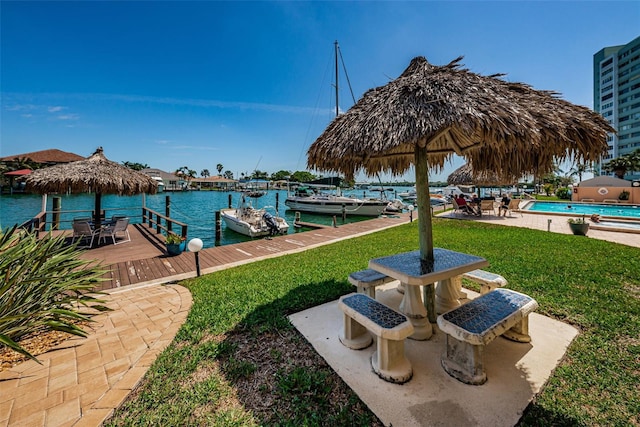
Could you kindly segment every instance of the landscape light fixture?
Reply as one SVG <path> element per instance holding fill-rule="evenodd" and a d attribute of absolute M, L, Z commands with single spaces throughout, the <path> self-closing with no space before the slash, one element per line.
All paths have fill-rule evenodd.
<path fill-rule="evenodd" d="M 203 247 L 203 242 L 202 240 L 198 238 L 194 238 L 189 241 L 187 247 L 190 252 L 194 252 L 195 255 L 196 269 L 197 274 L 198 278 L 201 274 L 200 271 L 199 256 L 199 252 Z"/>

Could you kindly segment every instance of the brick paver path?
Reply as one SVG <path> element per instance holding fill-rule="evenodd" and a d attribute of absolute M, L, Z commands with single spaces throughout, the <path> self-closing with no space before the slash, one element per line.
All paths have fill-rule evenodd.
<path fill-rule="evenodd" d="M 99 426 L 124 400 L 141 379 L 158 354 L 168 346 L 185 320 L 192 303 L 191 295 L 186 288 L 176 285 L 152 286 L 114 290 L 103 298 L 112 311 L 96 315 L 88 338 L 74 337 L 62 343 L 53 350 L 39 356 L 41 365 L 33 361 L 24 362 L 11 369 L 0 372 L 0 426 Z"/>

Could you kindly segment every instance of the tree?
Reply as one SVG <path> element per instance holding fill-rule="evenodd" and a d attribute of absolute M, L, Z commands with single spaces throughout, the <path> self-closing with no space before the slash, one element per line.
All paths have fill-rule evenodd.
<path fill-rule="evenodd" d="M 578 177 L 578 182 L 581 182 L 583 174 L 590 172 L 593 172 L 593 168 L 592 165 L 588 164 L 576 164 L 569 172 L 569 176 L 573 177 L 577 175 Z"/>
<path fill-rule="evenodd" d="M 221 176 L 222 171 L 224 167 L 223 166 L 221 163 L 218 163 L 216 167 L 216 168 L 218 172 L 218 176 Z"/>
<path fill-rule="evenodd" d="M 225 171 L 223 176 L 227 179 L 234 179 L 234 177 L 233 172 L 232 172 L 229 170 L 226 171 Z"/>
<path fill-rule="evenodd" d="M 133 170 L 140 171 L 144 169 L 148 169 L 149 165 L 136 162 L 123 161 L 122 164 L 127 167 Z"/>
<path fill-rule="evenodd" d="M 622 156 L 611 160 L 602 167 L 603 171 L 610 173 L 613 172 L 618 179 L 624 179 L 624 176 L 628 170 L 633 168 L 633 164 L 631 159 L 627 156 Z"/>
<path fill-rule="evenodd" d="M 640 171 L 640 149 L 636 149 L 635 151 L 627 155 L 631 163 L 631 169 L 635 171 Z"/>
<path fill-rule="evenodd" d="M 291 176 L 291 181 L 302 182 L 308 182 L 312 181 L 316 179 L 316 176 L 307 171 L 295 171 Z"/>
<path fill-rule="evenodd" d="M 204 178 L 208 178 L 210 175 L 210 173 L 208 169 L 203 169 L 200 173 L 200 175 Z"/>
<path fill-rule="evenodd" d="M 291 175 L 291 171 L 281 170 L 277 172 L 272 174 L 270 179 L 274 181 L 285 180 L 289 179 Z"/>
<path fill-rule="evenodd" d="M 254 170 L 253 174 L 251 175 L 251 179 L 258 180 L 264 180 L 268 179 L 268 174 L 269 173 L 258 170 Z"/>
<path fill-rule="evenodd" d="M 189 184 L 196 176 L 196 171 L 191 169 L 190 170 L 188 166 L 183 166 L 179 168 L 174 172 L 175 175 L 180 177 L 185 180 Z"/>

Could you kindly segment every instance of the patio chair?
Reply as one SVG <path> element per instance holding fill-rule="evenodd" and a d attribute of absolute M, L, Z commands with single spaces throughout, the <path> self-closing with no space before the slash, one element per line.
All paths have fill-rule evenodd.
<path fill-rule="evenodd" d="M 126 215 L 112 215 L 111 219 L 109 220 L 108 225 L 115 225 L 116 223 L 119 219 L 128 218 Z"/>
<path fill-rule="evenodd" d="M 519 208 L 519 205 L 521 200 L 517 199 L 512 199 L 509 204 L 507 212 L 511 217 L 511 212 L 516 211 L 518 211 L 521 215 L 522 218 L 523 216 L 523 215 Z"/>
<path fill-rule="evenodd" d="M 456 198 L 451 198 L 451 202 L 453 206 L 454 210 L 453 214 L 462 213 L 463 213 L 463 211 L 459 205 L 457 203 L 455 199 Z"/>
<path fill-rule="evenodd" d="M 74 220 L 72 224 L 73 231 L 72 242 L 75 243 L 79 240 L 90 239 L 89 246 L 79 246 L 77 247 L 91 248 L 95 237 L 99 232 L 99 230 L 94 230 L 89 221 L 87 220 Z"/>
<path fill-rule="evenodd" d="M 494 200 L 481 200 L 480 207 L 480 211 L 483 212 L 488 211 L 492 211 L 494 216 L 495 214 L 496 216 L 495 205 Z"/>
<path fill-rule="evenodd" d="M 130 235 L 127 229 L 128 227 L 129 220 L 128 216 L 123 218 L 118 218 L 114 224 L 109 224 L 105 226 L 100 230 L 99 235 L 99 240 L 108 238 L 106 237 L 111 237 L 114 245 L 131 241 Z M 126 240 L 116 241 L 117 233 L 121 233 Z"/>

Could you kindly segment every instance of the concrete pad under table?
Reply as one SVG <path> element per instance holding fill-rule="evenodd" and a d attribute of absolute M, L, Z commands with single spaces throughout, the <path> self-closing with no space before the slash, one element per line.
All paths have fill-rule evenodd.
<path fill-rule="evenodd" d="M 371 370 L 370 358 L 376 348 L 375 344 L 363 350 L 351 350 L 340 343 L 338 336 L 342 326 L 342 314 L 335 301 L 294 314 L 289 317 L 296 328 L 302 333 L 318 352 L 379 418 L 386 425 L 405 426 L 452 425 L 475 425 L 512 426 L 516 424 L 528 404 L 540 390 L 564 355 L 569 345 L 579 332 L 569 325 L 532 312 L 529 317 L 529 329 L 532 341 L 526 344 L 512 342 L 500 337 L 491 342 L 485 349 L 485 366 L 488 378 L 485 384 L 478 386 L 464 384 L 449 376 L 441 366 L 441 355 L 445 348 L 445 335 L 434 325 L 434 335 L 427 341 L 405 340 L 405 352 L 413 367 L 414 375 L 410 381 L 401 385 L 384 382 Z M 391 283 L 378 287 L 378 301 L 397 309 L 402 297 Z M 478 296 L 472 291 L 467 291 L 470 297 Z"/>

